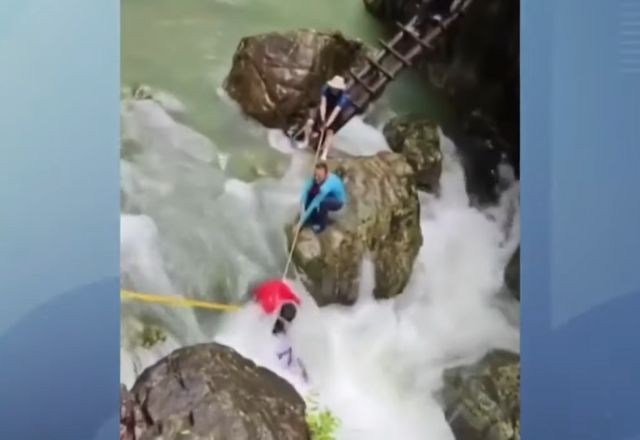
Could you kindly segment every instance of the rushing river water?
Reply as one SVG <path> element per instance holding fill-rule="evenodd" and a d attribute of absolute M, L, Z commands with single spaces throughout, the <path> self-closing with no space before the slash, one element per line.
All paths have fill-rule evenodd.
<path fill-rule="evenodd" d="M 365 12 L 360 0 L 291 1 L 259 0 L 124 0 L 122 4 L 122 84 L 144 83 L 165 92 L 157 101 L 122 101 L 122 166 L 121 265 L 123 287 L 147 292 L 181 293 L 191 297 L 238 302 L 250 283 L 263 277 L 280 275 L 286 256 L 283 225 L 293 218 L 310 157 L 305 153 L 282 154 L 278 136 L 245 119 L 219 89 L 238 41 L 243 36 L 269 31 L 306 27 L 339 30 L 372 43 L 384 32 Z M 313 391 L 342 421 L 341 440 L 379 439 L 442 440 L 453 437 L 433 393 L 439 388 L 442 369 L 460 362 L 472 361 L 494 346 L 518 351 L 519 337 L 517 318 L 503 311 L 514 305 L 496 296 L 502 288 L 502 271 L 518 240 L 518 184 L 513 184 L 503 195 L 500 205 L 485 213 L 469 207 L 463 173 L 453 144 L 443 135 L 441 143 L 445 158 L 440 199 L 421 194 L 423 243 L 408 287 L 396 300 L 380 302 L 371 301 L 372 279 L 370 266 L 364 262 L 361 301 L 352 308 L 332 306 L 317 310 L 300 284 L 296 284 L 306 303 L 293 335 L 294 345 L 308 367 L 312 385 L 303 384 L 274 364 L 267 325 L 252 305 L 222 320 L 214 314 L 127 303 L 122 305 L 122 381 L 130 386 L 138 372 L 178 346 L 215 339 L 230 344 L 245 355 L 287 377 L 304 396 Z M 410 73 L 391 86 L 381 107 L 392 112 L 441 113 L 435 101 Z M 336 146 L 352 153 L 367 155 L 388 148 L 379 130 L 356 119 L 341 132 Z M 139 346 L 134 337 L 144 323 L 156 323 L 167 333 L 167 340 L 149 349 Z"/>
<path fill-rule="evenodd" d="M 358 38 L 373 46 L 384 33 L 383 27 L 365 11 L 361 0 L 300 0 L 292 1 L 270 0 L 122 0 L 122 80 L 124 84 L 145 83 L 169 91 L 180 99 L 189 110 L 188 119 L 191 126 L 211 139 L 219 148 L 232 153 L 232 170 L 246 176 L 246 160 L 265 160 L 264 139 L 248 128 L 238 113 L 231 111 L 218 90 L 230 68 L 233 54 L 241 37 L 265 32 L 307 28 L 330 31 L 337 30 L 352 38 Z M 407 111 L 440 115 L 442 106 L 425 88 L 415 73 L 407 72 L 389 87 L 382 102 L 398 111 Z"/>

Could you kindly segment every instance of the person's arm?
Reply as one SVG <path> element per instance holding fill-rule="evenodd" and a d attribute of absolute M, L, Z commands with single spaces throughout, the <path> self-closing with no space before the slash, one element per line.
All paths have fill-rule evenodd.
<path fill-rule="evenodd" d="M 302 193 L 300 203 L 301 201 L 301 207 L 300 211 L 302 217 L 305 211 L 305 206 L 309 191 L 313 185 L 313 179 L 308 179 L 305 184 Z"/>
<path fill-rule="evenodd" d="M 326 94 L 327 88 L 326 84 L 322 86 L 321 92 L 320 113 L 320 118 L 323 123 L 326 119 Z"/>
<path fill-rule="evenodd" d="M 308 206 L 301 218 L 301 223 L 304 223 L 314 209 L 317 209 L 321 202 L 326 198 L 330 191 L 328 186 L 325 182 L 321 187 L 319 193 Z"/>
<path fill-rule="evenodd" d="M 326 119 L 326 98 L 324 95 L 321 97 L 320 110 L 320 117 L 322 122 L 324 122 Z"/>

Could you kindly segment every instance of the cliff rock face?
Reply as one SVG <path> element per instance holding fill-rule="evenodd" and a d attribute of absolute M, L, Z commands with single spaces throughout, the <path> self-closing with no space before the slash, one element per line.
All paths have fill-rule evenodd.
<path fill-rule="evenodd" d="M 402 156 L 394 153 L 381 153 L 372 157 L 336 159 L 329 161 L 330 170 L 343 177 L 349 196 L 348 202 L 332 223 L 321 234 L 315 234 L 311 229 L 305 228 L 300 233 L 293 255 L 293 263 L 302 274 L 305 285 L 319 305 L 334 303 L 352 304 L 356 301 L 359 283 L 359 273 L 364 256 L 371 256 L 375 269 L 375 298 L 387 298 L 399 294 L 407 283 L 422 240 L 419 219 L 419 204 L 413 169 Z M 294 232 L 294 225 L 287 229 L 290 243 Z"/>
<path fill-rule="evenodd" d="M 311 30 L 297 30 L 284 33 L 271 33 L 246 37 L 241 40 L 234 55 L 232 67 L 225 81 L 224 87 L 229 94 L 240 106 L 243 112 L 269 128 L 286 128 L 292 123 L 306 116 L 305 112 L 319 103 L 321 85 L 335 74 L 342 73 L 362 56 L 364 49 L 361 43 L 347 39 L 339 33 L 324 33 Z"/>
<path fill-rule="evenodd" d="M 425 61 L 421 69 L 427 82 L 443 91 L 457 112 L 463 134 L 461 141 L 455 140 L 462 154 L 466 156 L 465 169 L 469 177 L 470 190 L 478 192 L 478 197 L 487 201 L 493 197 L 493 173 L 499 161 L 505 158 L 514 168 L 519 178 L 519 109 L 520 105 L 519 68 L 519 38 L 520 0 L 473 0 L 468 10 Z M 417 10 L 419 0 L 364 0 L 365 7 L 375 16 L 390 24 L 396 21 L 407 22 Z"/>
<path fill-rule="evenodd" d="M 121 439 L 134 440 L 210 440 L 310 440 L 305 418 L 305 403 L 290 384 L 270 371 L 259 367 L 230 348 L 213 343 L 180 348 L 143 372 L 129 392 L 123 386 L 121 398 Z"/>

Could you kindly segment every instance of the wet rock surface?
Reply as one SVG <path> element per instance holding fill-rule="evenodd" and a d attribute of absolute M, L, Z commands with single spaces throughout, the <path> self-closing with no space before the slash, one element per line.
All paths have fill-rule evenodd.
<path fill-rule="evenodd" d="M 194 440 L 214 439 L 225 440 L 309 440 L 309 434 L 305 419 L 305 402 L 288 382 L 266 369 L 259 367 L 230 348 L 219 344 L 211 343 L 178 349 L 143 372 L 129 392 L 123 387 L 121 391 L 121 440 L 171 440 L 175 439 Z"/>
<path fill-rule="evenodd" d="M 379 298 L 389 298 L 399 294 L 407 283 L 422 240 L 419 222 L 419 204 L 413 169 L 401 155 L 386 152 L 369 157 L 333 159 L 328 162 L 331 171 L 341 176 L 347 186 L 349 201 L 324 232 L 317 234 L 307 227 L 300 232 L 293 256 L 293 262 L 300 273 L 307 288 L 319 305 L 334 303 L 353 304 L 357 298 L 361 265 L 364 257 L 369 256 L 373 261 L 375 272 L 375 284 L 374 297 Z M 291 225 L 286 231 L 291 244 L 295 227 Z"/>
<path fill-rule="evenodd" d="M 431 121 L 409 117 L 402 117 L 393 119 L 385 125 L 383 132 L 388 144 L 393 151 L 403 155 L 414 170 L 418 189 L 437 194 L 439 190 L 439 182 L 442 169 L 442 154 L 440 150 L 440 140 L 437 126 Z"/>
<path fill-rule="evenodd" d="M 445 413 L 456 438 L 462 440 L 520 440 L 520 362 L 519 355 L 504 351 L 492 351 L 475 365 L 456 368 L 444 372 L 444 386 L 442 393 L 445 409 Z"/>
<path fill-rule="evenodd" d="M 225 81 L 224 87 L 228 93 L 239 105 L 244 113 L 270 128 L 286 128 L 291 124 L 303 120 L 309 108 L 317 106 L 320 99 L 320 89 L 324 82 L 336 74 L 342 73 L 363 57 L 364 47 L 360 42 L 349 40 L 339 33 L 324 33 L 311 30 L 297 30 L 284 33 L 271 33 L 246 37 L 241 40 L 234 55 L 232 67 Z"/>

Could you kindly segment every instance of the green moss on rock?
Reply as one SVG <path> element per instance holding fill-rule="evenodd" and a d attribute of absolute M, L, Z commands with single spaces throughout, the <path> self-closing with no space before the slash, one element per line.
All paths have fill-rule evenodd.
<path fill-rule="evenodd" d="M 407 283 L 422 240 L 419 222 L 419 204 L 413 170 L 402 156 L 394 153 L 382 153 L 371 157 L 334 159 L 329 161 L 330 170 L 343 177 L 349 196 L 349 200 L 344 210 L 324 232 L 317 234 L 306 228 L 301 231 L 293 255 L 293 262 L 302 275 L 304 283 L 319 305 L 334 303 L 353 304 L 357 298 L 361 265 L 365 255 L 372 258 L 375 271 L 375 284 L 374 297 L 379 298 L 392 297 L 400 293 Z M 290 245 L 294 234 L 294 224 L 286 228 Z"/>
<path fill-rule="evenodd" d="M 440 150 L 440 140 L 437 125 L 427 120 L 405 117 L 392 119 L 385 127 L 383 133 L 390 147 L 393 151 L 403 155 L 414 171 L 417 184 L 419 189 L 433 193 L 438 193 L 440 176 L 442 171 L 442 154 Z"/>
<path fill-rule="evenodd" d="M 159 343 L 166 342 L 167 337 L 163 329 L 157 326 L 149 324 L 144 324 L 144 325 L 138 336 L 140 341 L 140 345 L 145 348 L 150 348 Z"/>
<path fill-rule="evenodd" d="M 475 365 L 447 370 L 444 375 L 444 387 L 442 393 L 446 415 L 456 438 L 468 440 L 520 440 L 520 392 L 520 364 L 519 355 L 503 351 L 493 351 Z"/>

